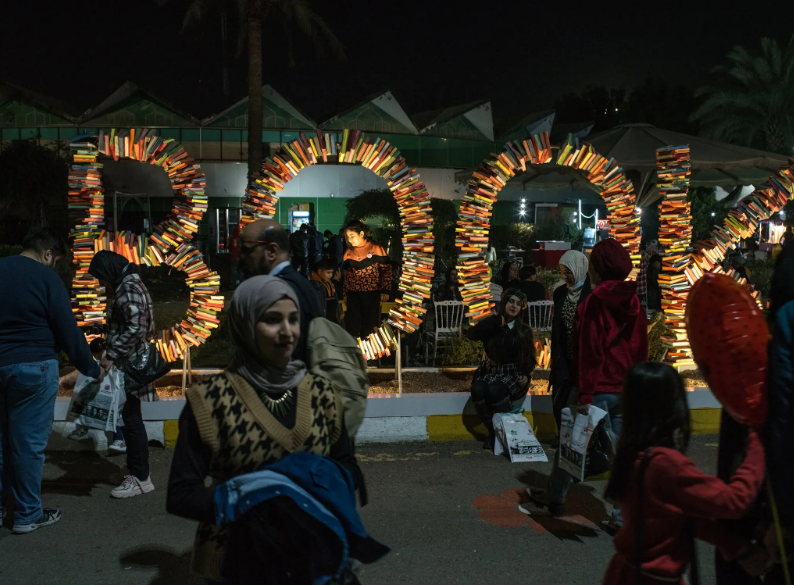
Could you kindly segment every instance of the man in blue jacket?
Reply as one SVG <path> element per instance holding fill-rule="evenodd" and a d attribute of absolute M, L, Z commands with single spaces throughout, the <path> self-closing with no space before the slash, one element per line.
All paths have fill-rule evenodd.
<path fill-rule="evenodd" d="M 66 256 L 65 243 L 51 230 L 34 230 L 24 238 L 22 254 L 0 260 L 0 402 L 0 519 L 3 511 L 3 497 L 12 494 L 15 502 L 13 532 L 21 535 L 58 522 L 62 513 L 57 509 L 43 508 L 40 497 L 45 448 L 51 431 L 59 382 L 58 352 L 64 350 L 73 364 L 82 374 L 99 379 L 104 378 L 105 373 L 93 359 L 85 337 L 77 326 L 67 289 L 53 269 L 58 260 Z"/>

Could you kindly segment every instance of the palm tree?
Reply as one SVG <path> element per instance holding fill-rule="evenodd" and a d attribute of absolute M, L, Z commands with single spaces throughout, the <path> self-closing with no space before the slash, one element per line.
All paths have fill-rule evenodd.
<path fill-rule="evenodd" d="M 289 34 L 289 28 L 295 27 L 310 39 L 319 57 L 328 52 L 339 59 L 343 59 L 345 54 L 344 47 L 322 18 L 311 8 L 309 0 L 236 0 L 239 26 L 238 43 L 238 55 L 247 43 L 249 101 L 248 124 L 248 172 L 249 180 L 258 173 L 263 159 L 262 134 L 263 115 L 262 94 L 263 79 L 262 36 L 263 23 L 267 23 L 272 27 L 279 26 L 287 36 L 287 55 L 290 66 L 295 64 L 292 38 Z M 183 24 L 183 29 L 205 18 L 212 12 L 218 11 L 225 22 L 229 0 L 191 0 Z M 163 4 L 171 0 L 158 0 Z"/>
<path fill-rule="evenodd" d="M 767 38 L 761 39 L 761 55 L 753 54 L 744 47 L 736 46 L 727 55 L 730 65 L 717 67 L 712 71 L 723 74 L 723 87 L 701 87 L 696 94 L 707 98 L 689 119 L 695 122 L 701 122 L 706 133 L 713 138 L 754 146 L 761 146 L 769 151 L 790 155 L 794 146 L 794 36 L 786 46 L 781 48 L 775 40 Z"/>

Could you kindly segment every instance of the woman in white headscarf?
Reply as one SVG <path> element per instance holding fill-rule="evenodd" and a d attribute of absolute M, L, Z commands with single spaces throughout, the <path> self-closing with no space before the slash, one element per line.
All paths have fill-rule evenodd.
<path fill-rule="evenodd" d="M 213 582 L 227 583 L 226 545 L 230 531 L 228 525 L 217 525 L 214 504 L 216 486 L 234 477 L 259 470 L 296 451 L 305 451 L 334 459 L 349 471 L 357 488 L 361 485 L 362 477 L 345 428 L 339 391 L 328 379 L 308 372 L 304 363 L 291 357 L 300 336 L 300 306 L 292 287 L 279 277 L 257 276 L 244 281 L 235 291 L 228 320 L 234 351 L 232 361 L 226 371 L 192 387 L 186 393 L 187 400 L 179 421 L 179 433 L 169 479 L 166 507 L 170 513 L 200 522 L 194 547 L 191 571 Z M 277 561 L 264 581 L 282 584 L 283 570 Z M 211 487 L 206 487 L 206 477 L 211 478 Z"/>
<path fill-rule="evenodd" d="M 570 250 L 560 258 L 559 270 L 563 283 L 553 292 L 554 312 L 551 339 L 552 356 L 549 386 L 552 392 L 553 412 L 559 430 L 562 409 L 566 407 L 576 378 L 575 371 L 577 361 L 574 357 L 574 350 L 577 309 L 591 291 L 588 275 L 589 259 L 581 252 Z"/>

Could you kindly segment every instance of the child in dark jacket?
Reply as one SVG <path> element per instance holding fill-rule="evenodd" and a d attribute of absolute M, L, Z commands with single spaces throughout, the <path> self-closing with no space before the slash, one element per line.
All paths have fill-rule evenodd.
<path fill-rule="evenodd" d="M 321 297 L 326 319 L 334 323 L 339 324 L 340 320 L 340 305 L 336 288 L 333 278 L 335 271 L 338 269 L 331 259 L 325 259 L 314 266 L 310 281 L 311 285 L 318 293 Z"/>
<path fill-rule="evenodd" d="M 678 373 L 670 365 L 654 362 L 638 364 L 629 371 L 623 391 L 623 428 L 605 497 L 621 504 L 624 524 L 614 538 L 616 552 L 602 581 L 606 585 L 684 583 L 683 576 L 691 560 L 691 538 L 695 537 L 714 544 L 724 557 L 737 560 L 749 570 L 765 563 L 760 549 L 752 548 L 746 540 L 720 528 L 716 520 L 740 518 L 754 502 L 764 479 L 764 449 L 755 432 L 749 434 L 744 462 L 728 483 L 700 471 L 684 453 L 688 444 L 690 431 L 685 389 Z"/>

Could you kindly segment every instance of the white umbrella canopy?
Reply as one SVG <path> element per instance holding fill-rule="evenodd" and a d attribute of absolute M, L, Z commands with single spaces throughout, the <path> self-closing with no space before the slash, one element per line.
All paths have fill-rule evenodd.
<path fill-rule="evenodd" d="M 599 154 L 613 158 L 627 171 L 635 171 L 641 174 L 644 187 L 637 195 L 637 207 L 646 207 L 661 198 L 656 184 L 656 168 L 655 153 L 658 148 L 671 145 L 689 145 L 692 173 L 690 184 L 694 187 L 722 187 L 730 190 L 740 185 L 761 184 L 772 174 L 789 163 L 785 156 L 751 148 L 657 128 L 649 124 L 625 124 L 590 137 L 588 141 Z"/>

